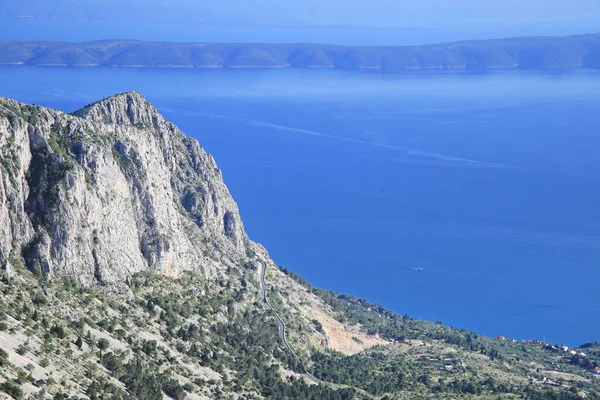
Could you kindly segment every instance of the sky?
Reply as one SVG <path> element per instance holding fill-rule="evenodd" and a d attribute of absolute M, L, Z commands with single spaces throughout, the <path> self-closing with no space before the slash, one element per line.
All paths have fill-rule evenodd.
<path fill-rule="evenodd" d="M 148 40 L 209 41 L 271 41 L 280 38 L 284 41 L 312 41 L 342 44 L 423 44 L 443 41 L 541 35 L 562 35 L 600 32 L 600 0 L 331 0 L 62 0 L 0 0 L 0 20 L 60 21 L 115 22 L 121 23 L 119 29 L 98 31 L 94 34 L 77 27 L 73 35 L 58 32 L 56 27 L 26 26 L 0 26 L 0 39 L 38 39 L 42 37 L 52 40 L 89 40 L 111 38 L 124 38 Z M 370 40 L 361 33 L 328 32 L 326 37 L 305 31 L 312 28 L 386 30 L 411 30 L 411 34 L 377 32 L 377 37 Z M 165 29 L 152 35 L 152 29 L 142 31 L 124 26 L 133 23 L 178 25 L 177 29 Z M 186 26 L 229 27 L 234 29 L 189 34 L 184 31 Z M 301 28 L 304 32 L 267 32 L 263 27 L 292 29 Z M 253 27 L 253 31 L 245 30 L 233 31 L 239 28 Z"/>
<path fill-rule="evenodd" d="M 417 0 L 409 1 L 387 0 L 207 0 L 200 1 L 191 0 L 76 0 L 0 0 L 0 9 L 18 8 L 20 13 L 37 9 L 54 10 L 60 7 L 63 11 L 69 9 L 92 10 L 96 12 L 104 7 L 103 13 L 113 13 L 115 17 L 132 6 L 141 14 L 150 15 L 155 8 L 157 17 L 167 9 L 170 13 L 197 14 L 199 18 L 215 18 L 215 15 L 241 15 L 251 19 L 263 21 L 270 19 L 274 22 L 296 21 L 313 24 L 344 24 L 377 27 L 429 27 L 465 24 L 541 24 L 561 26 L 589 26 L 594 23 L 600 28 L 600 0 Z"/>
<path fill-rule="evenodd" d="M 560 0 L 415 0 L 411 1 L 381 0 L 312 0 L 204 0 L 201 6 L 221 12 L 229 12 L 233 10 L 253 14 L 259 14 L 298 19 L 314 23 L 350 23 L 377 27 L 384 26 L 403 26 L 436 24 L 501 22 L 506 23 L 535 23 L 574 24 L 590 20 L 600 22 L 600 0 L 576 0 L 572 1 Z M 178 0 L 182 4 L 193 4 L 191 0 Z"/>

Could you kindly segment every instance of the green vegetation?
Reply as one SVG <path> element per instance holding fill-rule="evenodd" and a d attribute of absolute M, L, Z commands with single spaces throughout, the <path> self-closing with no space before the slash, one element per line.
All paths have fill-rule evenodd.
<path fill-rule="evenodd" d="M 412 360 L 405 357 L 391 356 L 382 349 L 375 349 L 352 357 L 347 357 L 335 352 L 313 354 L 315 376 L 327 381 L 359 388 L 374 396 L 381 396 L 404 392 L 450 396 L 508 396 L 513 395 L 517 398 L 577 399 L 579 390 L 591 389 L 585 385 L 572 386 L 572 390 L 565 391 L 547 390 L 535 385 L 523 385 L 515 382 L 499 381 L 491 374 L 461 367 L 459 360 L 454 359 L 443 362 L 453 368 L 448 370 L 443 367 L 433 367 L 424 370 L 424 365 L 436 365 L 435 361 Z"/>
<path fill-rule="evenodd" d="M 0 393 L 4 392 L 5 393 L 13 397 L 14 399 L 19 400 L 23 398 L 23 391 L 21 387 L 13 382 L 8 381 L 1 384 L 0 385 Z"/>
<path fill-rule="evenodd" d="M 214 281 L 188 272 L 175 280 L 147 273 L 135 275 L 126 281 L 126 296 L 100 287 L 82 287 L 72 280 L 46 281 L 20 267 L 13 277 L 0 272 L 0 318 L 10 336 L 19 337 L 19 345 L 10 350 L 37 361 L 27 368 L 20 368 L 10 362 L 8 348 L 0 352 L 0 380 L 4 379 L 2 390 L 20 397 L 23 383 L 30 383 L 56 399 L 78 399 L 85 395 L 91 399 L 161 399 L 164 394 L 174 399 L 184 399 L 187 393 L 196 393 L 216 399 L 231 399 L 234 392 L 248 399 L 373 399 L 454 398 L 575 399 L 581 391 L 593 398 L 598 395 L 598 388 L 581 367 L 540 346 L 502 343 L 461 331 L 400 316 L 357 299 L 311 288 L 335 308 L 335 316 L 349 323 L 365 324 L 368 329 L 423 339 L 428 346 L 402 344 L 379 346 L 352 356 L 316 349 L 295 359 L 284 347 L 279 337 L 277 322 L 259 297 L 256 271 L 251 262 L 237 268 L 231 268 L 226 276 Z M 529 367 L 530 361 L 550 365 L 563 374 L 575 373 L 584 378 L 576 382 L 556 381 L 563 388 L 545 385 L 538 379 L 542 374 Z M 337 385 L 336 390 L 329 386 L 308 384 L 301 376 L 306 368 L 318 378 Z M 284 304 L 276 290 L 268 294 L 280 308 Z M 42 379 L 32 378 L 42 367 L 51 372 Z M 324 331 L 324 327 L 316 319 L 311 323 L 315 332 Z M 370 317 L 381 312 L 390 318 Z M 443 329 L 447 335 L 434 340 Z M 286 319 L 293 318 L 291 314 L 283 314 Z"/>
<path fill-rule="evenodd" d="M 307 384 L 299 376 L 283 379 L 280 372 L 299 368 L 290 353 L 286 351 L 279 339 L 276 321 L 261 302 L 256 302 L 257 290 L 251 293 L 250 285 L 241 285 L 242 280 L 251 281 L 256 278 L 241 276 L 242 268 L 230 272 L 230 278 L 208 283 L 201 276 L 187 274 L 176 280 L 149 274 L 136 275 L 129 280 L 128 289 L 133 296 L 125 299 L 96 287 L 83 288 L 71 280 L 45 281 L 24 270 L 11 278 L 0 272 L 0 307 L 18 323 L 10 323 L 9 329 L 16 334 L 27 331 L 31 337 L 31 344 L 19 346 L 26 355 L 44 358 L 47 366 L 60 365 L 66 369 L 66 376 L 57 371 L 38 384 L 55 398 L 75 399 L 78 388 L 91 399 L 162 399 L 163 392 L 173 399 L 184 399 L 187 392 L 207 393 L 214 399 L 230 399 L 229 393 L 243 393 L 249 399 L 263 396 L 272 399 L 353 399 L 357 395 L 353 389 L 336 390 Z M 0 353 L 0 375 L 10 379 L 20 374 L 25 382 L 33 379 L 9 362 L 7 351 Z M 205 369 L 214 371 L 215 377 L 207 379 L 199 372 Z M 71 312 L 61 315 L 53 311 L 58 304 Z M 98 331 L 113 338 L 98 337 Z M 64 386 L 61 381 L 78 383 Z M 13 384 L 7 382 L 6 387 L 12 390 Z"/>
<path fill-rule="evenodd" d="M 512 395 L 522 398 L 576 399 L 579 391 L 600 395 L 598 384 L 593 381 L 591 371 L 598 363 L 559 352 L 558 347 L 540 343 L 515 343 L 491 339 L 460 329 L 455 329 L 442 324 L 415 320 L 407 316 L 403 316 L 366 300 L 313 287 L 300 276 L 284 268 L 279 268 L 288 276 L 308 290 L 322 299 L 333 309 L 335 318 L 341 322 L 360 326 L 372 335 L 378 335 L 396 343 L 424 343 L 433 343 L 433 347 L 420 351 L 416 348 L 393 355 L 385 347 L 378 347 L 354 356 L 347 356 L 334 351 L 313 353 L 311 370 L 318 379 L 359 388 L 374 396 L 382 396 L 405 391 L 411 393 L 435 393 L 449 395 L 483 396 Z M 565 384 L 569 391 L 545 390 L 538 382 L 550 382 L 561 385 L 544 376 L 538 368 L 531 369 L 531 363 L 546 365 L 561 373 L 588 377 L 570 385 Z M 508 379 L 500 380 L 494 377 L 500 370 L 502 374 L 509 372 L 524 378 L 519 384 Z M 586 345 L 589 354 L 593 354 L 597 347 L 594 343 Z M 532 378 L 537 384 L 530 385 Z M 476 362 L 475 367 L 467 365 Z M 465 360 L 474 360 L 465 364 Z"/>

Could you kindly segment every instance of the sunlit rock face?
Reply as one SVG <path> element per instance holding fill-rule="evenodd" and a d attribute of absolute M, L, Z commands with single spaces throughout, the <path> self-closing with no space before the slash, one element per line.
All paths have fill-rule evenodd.
<path fill-rule="evenodd" d="M 97 282 L 107 284 L 118 282 L 133 273 L 146 270 L 173 276 L 187 270 L 202 272 L 208 277 L 219 276 L 224 270 L 263 250 L 248 239 L 236 205 L 223 181 L 214 159 L 193 139 L 186 136 L 137 93 L 125 93 L 99 101 L 71 114 L 0 98 L 0 263 L 5 267 L 20 260 L 29 268 L 48 277 L 71 276 L 83 283 Z"/>

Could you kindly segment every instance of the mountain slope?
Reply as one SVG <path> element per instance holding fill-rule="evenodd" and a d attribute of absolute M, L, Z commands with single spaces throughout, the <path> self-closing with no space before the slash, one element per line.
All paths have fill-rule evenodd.
<path fill-rule="evenodd" d="M 367 301 L 314 288 L 293 272 L 277 268 L 264 249 L 247 238 L 239 213 L 211 156 L 164 118 L 139 93 L 125 93 L 93 103 L 72 114 L 0 98 L 0 390 L 16 398 L 162 399 L 164 395 L 175 399 L 220 398 L 318 399 L 393 398 L 573 398 L 598 396 L 600 381 L 593 371 L 598 365 L 593 345 L 589 355 L 575 357 L 550 344 L 498 341 L 460 330 L 399 315 Z"/>
<path fill-rule="evenodd" d="M 418 46 L 347 46 L 299 43 L 295 44 L 215 43 L 179 43 L 112 40 L 78 43 L 0 41 L 0 64 L 17 65 L 62 66 L 154 67 L 197 68 L 313 68 L 400 70 L 427 70 L 466 69 L 470 70 L 503 69 L 600 68 L 600 33 L 560 37 L 527 37 L 489 40 L 467 41 Z"/>

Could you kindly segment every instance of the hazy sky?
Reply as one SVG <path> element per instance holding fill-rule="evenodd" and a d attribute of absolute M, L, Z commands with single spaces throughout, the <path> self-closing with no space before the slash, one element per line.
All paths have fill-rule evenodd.
<path fill-rule="evenodd" d="M 587 25 L 596 22 L 600 31 L 600 0 L 200 0 L 18 0 L 0 0 L 0 9 L 14 7 L 24 10 L 36 8 L 89 9 L 99 10 L 98 5 L 111 5 L 106 9 L 114 13 L 124 12 L 126 4 L 139 6 L 142 14 L 149 14 L 154 10 L 160 15 L 158 8 L 169 7 L 170 14 L 179 10 L 183 13 L 191 13 L 212 18 L 211 11 L 220 14 L 245 14 L 263 18 L 268 17 L 277 22 L 284 20 L 295 20 L 318 24 L 339 23 L 365 25 L 376 27 L 435 27 L 439 25 L 472 24 L 526 24 Z M 154 7 L 153 3 L 164 7 Z"/>
<path fill-rule="evenodd" d="M 467 39 L 480 39 L 512 36 L 559 35 L 600 32 L 600 0 L 0 0 L 0 18 L 7 17 L 14 21 L 29 20 L 35 22 L 22 29 L 0 23 L 0 39 L 94 40 L 108 38 L 131 38 L 147 40 L 220 41 L 312 41 L 345 44 L 418 44 Z M 41 22 L 62 20 L 99 22 L 114 21 L 122 23 L 106 31 L 93 31 L 79 26 L 73 33 Z M 343 32 L 347 26 L 374 28 L 400 28 L 392 32 L 387 29 L 370 39 L 367 33 L 353 34 Z M 329 30 L 326 35 L 317 36 L 316 29 L 305 29 L 307 25 L 341 25 L 336 32 Z M 265 26 L 304 29 L 304 32 L 288 32 L 284 35 L 266 30 Z M 140 30 L 132 23 L 146 23 L 152 29 Z M 156 24 L 161 22 L 171 24 L 171 29 L 162 27 L 160 33 Z M 215 32 L 207 33 L 210 26 Z M 189 31 L 193 25 L 196 33 Z"/>
<path fill-rule="evenodd" d="M 410 1 L 402 0 L 203 0 L 202 7 L 225 13 L 238 12 L 296 19 L 317 23 L 351 23 L 375 26 L 396 26 L 468 23 L 500 23 L 504 24 L 517 23 L 574 24 L 595 21 L 600 23 L 600 0 L 414 0 Z M 196 0 L 170 0 L 168 4 L 197 5 Z"/>

